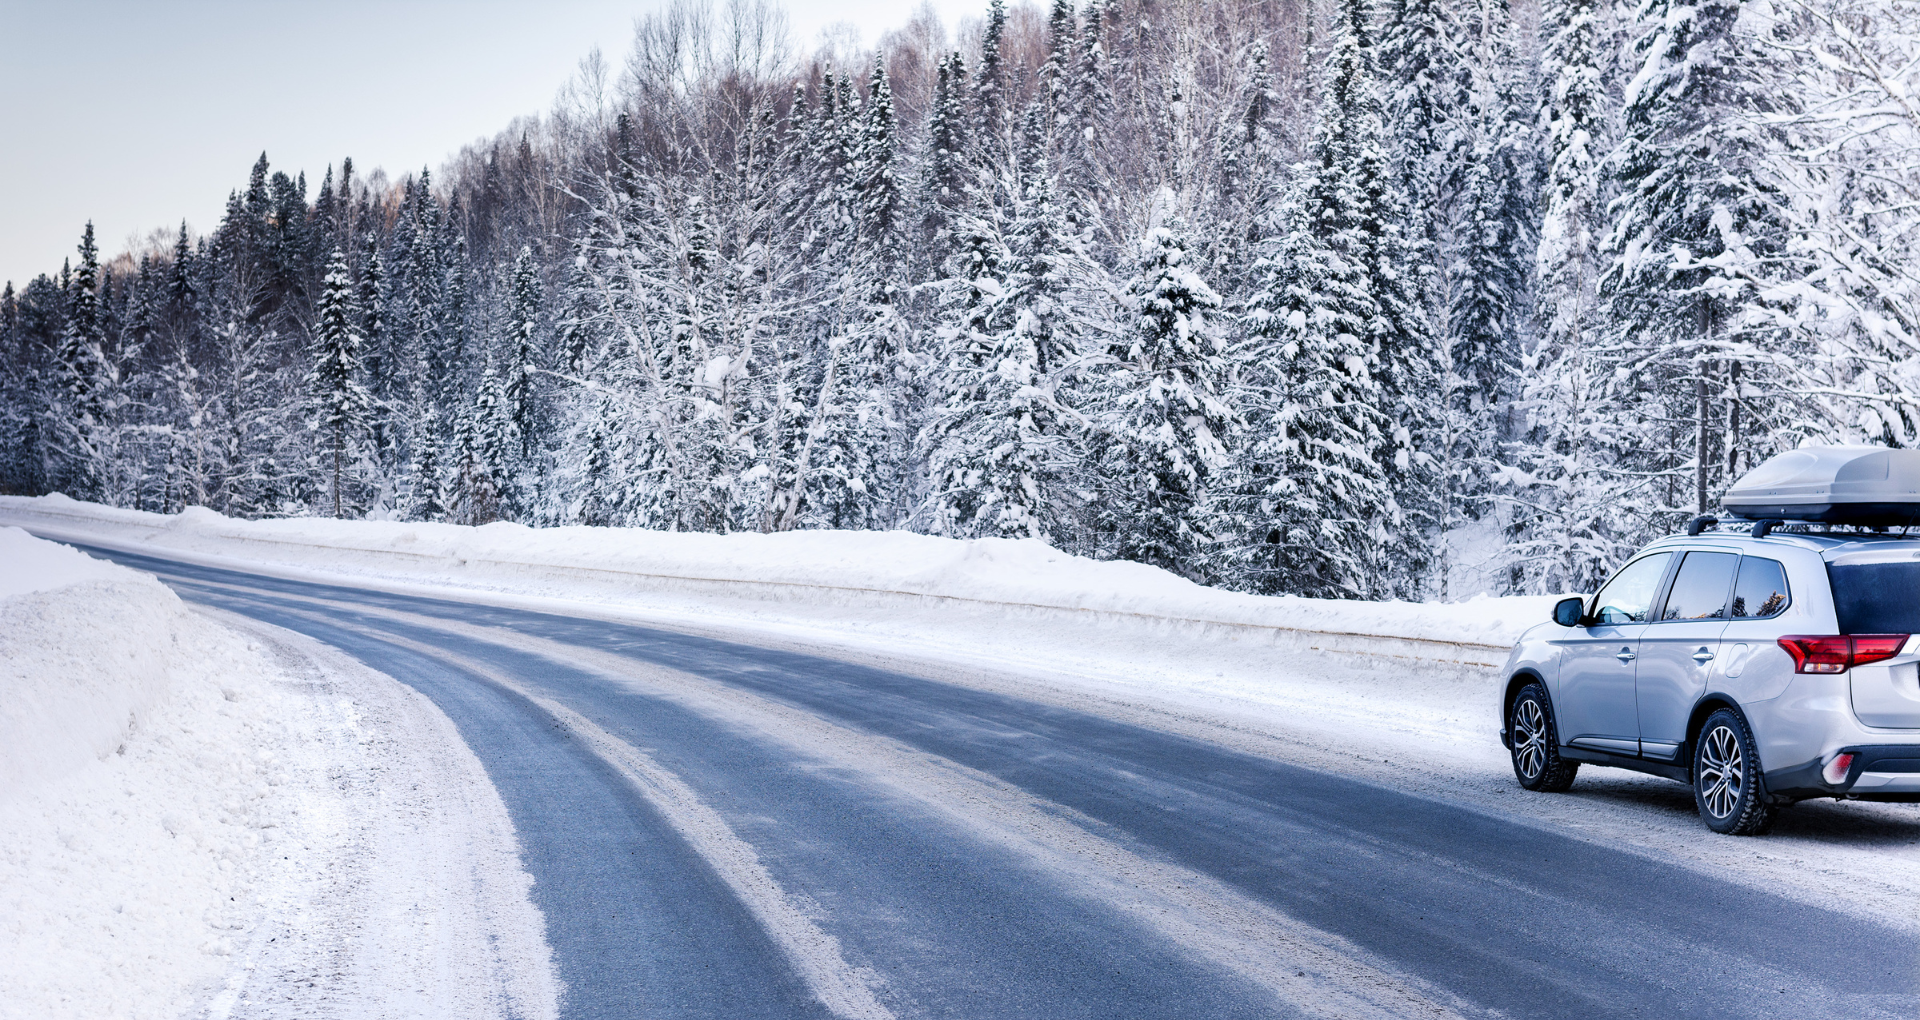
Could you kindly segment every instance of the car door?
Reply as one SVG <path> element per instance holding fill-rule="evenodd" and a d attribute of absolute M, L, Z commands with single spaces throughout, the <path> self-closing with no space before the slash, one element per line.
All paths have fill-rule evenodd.
<path fill-rule="evenodd" d="M 1689 716 L 1721 654 L 1722 636 L 1728 624 L 1727 606 L 1740 556 L 1736 552 L 1689 550 L 1684 553 L 1660 607 L 1640 637 L 1634 673 L 1641 755 L 1664 763 L 1678 760 Z"/>
<path fill-rule="evenodd" d="M 1627 563 L 1602 588 L 1589 607 L 1587 626 L 1573 628 L 1561 641 L 1561 668 L 1555 708 L 1561 741 L 1565 744 L 1627 755 L 1638 754 L 1638 722 L 1634 686 L 1637 645 L 1674 554 L 1656 551 Z"/>

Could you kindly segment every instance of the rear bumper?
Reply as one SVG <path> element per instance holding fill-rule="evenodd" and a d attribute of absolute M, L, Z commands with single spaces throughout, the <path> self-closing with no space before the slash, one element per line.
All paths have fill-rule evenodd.
<path fill-rule="evenodd" d="M 1896 745 L 1854 745 L 1841 748 L 1832 754 L 1800 765 L 1765 773 L 1765 784 L 1768 795 L 1777 800 L 1795 800 L 1824 797 L 1870 800 L 1920 800 L 1920 744 Z M 1846 753 L 1856 755 L 1846 777 L 1838 784 L 1828 784 L 1822 774 L 1823 767 L 1837 755 Z"/>

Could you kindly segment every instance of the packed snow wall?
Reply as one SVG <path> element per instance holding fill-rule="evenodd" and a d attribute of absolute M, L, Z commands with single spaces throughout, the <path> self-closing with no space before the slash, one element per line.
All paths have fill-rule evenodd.
<path fill-rule="evenodd" d="M 318 519 L 237 520 L 197 507 L 173 516 L 116 509 L 54 497 L 0 497 L 0 522 L 24 525 L 44 534 L 212 564 L 385 584 L 413 584 L 608 601 L 643 592 L 716 599 L 845 608 L 849 615 L 907 612 L 931 618 L 991 616 L 1176 636 L 1497 665 L 1521 630 L 1547 618 L 1553 597 L 1478 598 L 1462 603 L 1375 602 L 1241 594 L 1205 587 L 1158 568 L 1125 561 L 1097 561 L 1062 552 L 1036 540 L 954 540 L 904 532 L 808 531 L 719 535 L 589 527 L 534 529 L 502 522 L 477 528 L 446 524 Z"/>
<path fill-rule="evenodd" d="M 185 608 L 172 592 L 149 576 L 91 558 L 71 548 L 38 540 L 18 528 L 2 527 L 0 533 L 0 673 L 0 800 L 23 794 L 119 750 L 150 709 L 165 698 L 178 651 L 176 636 Z"/>

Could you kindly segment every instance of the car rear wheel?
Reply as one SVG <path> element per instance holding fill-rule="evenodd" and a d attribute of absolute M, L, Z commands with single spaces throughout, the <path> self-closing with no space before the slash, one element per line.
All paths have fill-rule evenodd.
<path fill-rule="evenodd" d="M 1712 831 L 1736 835 L 1759 835 L 1771 830 L 1776 809 L 1768 802 L 1762 784 L 1756 742 L 1742 716 L 1728 709 L 1719 709 L 1707 719 L 1695 741 L 1693 787 L 1700 816 Z"/>
<path fill-rule="evenodd" d="M 1561 792 L 1569 789 L 1578 771 L 1578 763 L 1561 759 L 1550 699 L 1539 683 L 1529 683 L 1515 695 L 1510 716 L 1511 749 L 1514 771 L 1522 787 L 1532 791 Z"/>

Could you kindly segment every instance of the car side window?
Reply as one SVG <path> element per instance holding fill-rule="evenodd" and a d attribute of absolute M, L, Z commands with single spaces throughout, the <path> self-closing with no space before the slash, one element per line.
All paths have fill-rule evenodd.
<path fill-rule="evenodd" d="M 1622 624 L 1646 621 L 1660 582 L 1673 554 L 1664 552 L 1645 556 L 1626 565 L 1596 595 L 1590 618 L 1602 624 Z"/>
<path fill-rule="evenodd" d="M 1673 582 L 1659 619 L 1663 621 L 1689 621 L 1722 619 L 1726 617 L 1729 591 L 1733 585 L 1739 557 L 1738 553 L 1690 551 L 1686 553 Z"/>
<path fill-rule="evenodd" d="M 1783 611 L 1790 604 L 1790 594 L 1783 565 L 1777 561 L 1753 556 L 1746 556 L 1741 560 L 1731 608 L 1731 616 L 1735 618 L 1761 618 L 1773 616 Z"/>

